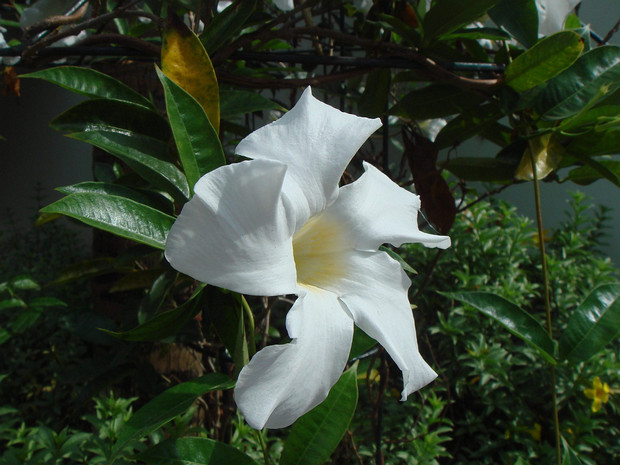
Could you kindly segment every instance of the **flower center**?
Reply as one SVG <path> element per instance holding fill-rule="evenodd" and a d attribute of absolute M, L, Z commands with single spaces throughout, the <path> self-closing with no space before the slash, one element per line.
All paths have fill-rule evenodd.
<path fill-rule="evenodd" d="M 347 241 L 342 226 L 327 215 L 320 214 L 309 219 L 300 230 L 293 235 L 293 251 L 297 274 L 297 282 L 301 285 L 311 286 L 325 289 L 331 283 L 345 275 L 346 271 L 346 261 L 345 254 Z"/>

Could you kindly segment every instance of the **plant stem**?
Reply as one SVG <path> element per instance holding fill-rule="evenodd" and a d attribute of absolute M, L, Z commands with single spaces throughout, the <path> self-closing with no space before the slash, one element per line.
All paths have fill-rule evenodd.
<path fill-rule="evenodd" d="M 268 451 L 268 450 L 262 430 L 256 430 L 257 437 L 259 441 L 262 451 L 265 465 L 271 465 L 272 463 L 269 456 Z"/>
<path fill-rule="evenodd" d="M 542 212 L 540 188 L 534 155 L 534 148 L 530 138 L 529 142 L 529 147 L 530 159 L 532 168 L 538 236 L 541 259 L 545 309 L 547 326 L 547 330 L 550 338 L 553 338 L 552 322 L 550 300 L 549 280 L 545 248 L 545 237 L 542 218 Z M 559 419 L 557 400 L 555 367 L 551 366 L 552 399 L 553 409 L 553 418 L 555 434 L 557 465 L 561 465 L 562 461 L 561 452 L 561 441 Z"/>
<path fill-rule="evenodd" d="M 240 295 L 240 299 L 245 316 L 247 321 L 248 343 L 248 350 L 250 359 L 256 352 L 255 333 L 255 326 L 253 314 L 251 309 L 244 295 Z"/>

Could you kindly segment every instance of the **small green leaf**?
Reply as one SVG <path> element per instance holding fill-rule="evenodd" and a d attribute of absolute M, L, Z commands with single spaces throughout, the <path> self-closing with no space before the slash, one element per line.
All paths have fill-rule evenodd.
<path fill-rule="evenodd" d="M 63 301 L 57 298 L 53 297 L 37 297 L 29 300 L 29 306 L 34 307 L 67 307 L 67 304 Z"/>
<path fill-rule="evenodd" d="M 480 106 L 462 113 L 448 122 L 437 135 L 435 139 L 436 146 L 440 149 L 447 148 L 451 146 L 459 144 L 480 133 L 489 126 L 496 124 L 497 120 L 503 116 L 501 111 L 494 104 L 484 104 Z"/>
<path fill-rule="evenodd" d="M 456 30 L 472 23 L 481 17 L 491 8 L 500 1 L 498 0 L 471 0 L 464 2 L 461 0 L 435 0 L 433 5 L 424 18 L 423 24 L 424 38 L 425 43 L 429 43 L 436 38 L 450 33 Z"/>
<path fill-rule="evenodd" d="M 142 299 L 138 308 L 137 314 L 139 323 L 142 324 L 151 319 L 159 310 L 173 286 L 176 280 L 177 276 L 176 270 L 168 268 L 154 280 L 149 290 Z"/>
<path fill-rule="evenodd" d="M 116 133 L 104 131 L 89 131 L 70 134 L 71 138 L 82 141 L 103 149 L 126 163 L 141 177 L 156 187 L 166 191 L 180 203 L 185 203 L 190 196 L 189 186 L 185 176 L 172 162 L 167 160 L 169 156 L 167 144 L 152 138 L 134 133 Z"/>
<path fill-rule="evenodd" d="M 158 68 L 157 72 L 165 91 L 166 107 L 180 159 L 184 169 L 190 188 L 192 188 L 201 176 L 226 163 L 222 146 L 217 133 L 214 129 L 202 107 L 194 98 L 161 72 Z"/>
<path fill-rule="evenodd" d="M 245 115 L 257 111 L 270 110 L 287 111 L 284 107 L 263 96 L 256 92 L 241 90 L 224 90 L 220 89 L 220 107 L 221 119 L 229 119 L 241 115 Z"/>
<path fill-rule="evenodd" d="M 599 47 L 586 52 L 567 69 L 545 84 L 544 90 L 536 97 L 534 107 L 544 120 L 560 120 L 579 113 L 585 106 L 591 104 L 594 98 L 599 99 L 617 90 L 620 86 L 620 47 L 608 45 Z"/>
<path fill-rule="evenodd" d="M 406 271 L 412 274 L 417 274 L 417 271 L 410 266 L 401 256 L 401 255 L 389 248 L 385 246 L 380 246 L 378 249 L 386 253 L 393 259 L 397 261 L 402 267 Z"/>
<path fill-rule="evenodd" d="M 582 463 L 575 452 L 564 438 L 562 438 L 562 446 L 563 454 L 562 465 L 582 465 Z"/>
<path fill-rule="evenodd" d="M 234 385 L 234 381 L 221 373 L 210 373 L 194 380 L 179 384 L 170 388 L 149 402 L 140 409 L 123 425 L 118 433 L 118 438 L 112 452 L 113 458 L 128 444 L 145 436 L 156 430 L 187 410 L 196 400 L 200 396 L 210 391 L 231 389 Z"/>
<path fill-rule="evenodd" d="M 82 102 L 70 108 L 52 120 L 50 125 L 53 129 L 64 132 L 105 131 L 115 133 L 134 133 L 146 136 L 166 142 L 170 139 L 170 129 L 164 118 L 154 111 L 134 104 L 121 101 L 101 99 L 95 99 Z"/>
<path fill-rule="evenodd" d="M 535 0 L 500 0 L 488 13 L 491 18 L 497 25 L 502 27 L 506 30 L 517 40 L 527 48 L 531 47 L 538 39 L 538 13 Z"/>
<path fill-rule="evenodd" d="M 541 355 L 550 363 L 555 364 L 555 343 L 541 325 L 528 313 L 515 304 L 496 294 L 485 292 L 439 292 L 443 295 L 469 305 L 500 323 L 512 334 L 518 337 L 538 350 Z"/>
<path fill-rule="evenodd" d="M 103 331 L 109 334 L 120 339 L 128 341 L 159 341 L 175 335 L 179 331 L 197 315 L 203 308 L 205 299 L 204 286 L 187 301 L 175 309 L 160 313 L 137 327 L 127 331 L 121 332 Z"/>
<path fill-rule="evenodd" d="M 73 264 L 62 269 L 58 274 L 53 281 L 48 284 L 52 285 L 65 284 L 81 280 L 89 279 L 94 277 L 119 271 L 115 267 L 115 259 L 107 257 L 98 257 Z"/>
<path fill-rule="evenodd" d="M 21 75 L 20 78 L 35 78 L 42 79 L 60 86 L 75 93 L 92 98 L 102 98 L 119 100 L 140 105 L 149 108 L 153 108 L 152 103 L 140 94 L 121 82 L 107 75 L 89 68 L 73 66 L 62 66 L 42 70 L 27 74 Z"/>
<path fill-rule="evenodd" d="M 137 270 L 133 270 L 125 275 L 115 282 L 109 290 L 110 293 L 121 292 L 139 289 L 149 289 L 157 277 L 161 275 L 162 270 L 158 268 L 153 269 Z"/>
<path fill-rule="evenodd" d="M 340 380 L 332 387 L 328 396 L 322 403 L 298 419 L 295 423 L 285 443 L 281 458 L 280 465 L 319 465 L 325 463 L 338 445 L 348 428 L 356 408 L 358 399 L 357 376 L 357 363 L 341 376 Z"/>
<path fill-rule="evenodd" d="M 83 222 L 89 225 L 132 240 L 164 250 L 167 233 L 176 219 L 152 208 L 122 197 L 100 195 L 89 193 L 76 193 L 65 197 L 40 210 L 44 213 L 56 213 L 63 214 Z"/>
<path fill-rule="evenodd" d="M 587 360 L 603 349 L 608 343 L 619 335 L 620 331 L 620 282 L 610 284 L 604 284 L 594 289 L 571 315 L 566 328 L 559 341 L 559 357 L 572 363 L 577 363 Z"/>
<path fill-rule="evenodd" d="M 138 455 L 138 459 L 150 465 L 259 465 L 254 460 L 233 447 L 226 444 L 205 438 L 195 437 L 184 437 L 174 440 L 170 440 L 164 441 Z"/>
<path fill-rule="evenodd" d="M 399 100 L 399 102 L 390 109 L 388 113 L 408 118 L 414 120 L 420 120 L 443 117 L 463 112 L 476 106 L 483 101 L 483 97 L 460 88 L 442 84 L 434 84 L 412 91 Z"/>
<path fill-rule="evenodd" d="M 257 0 L 244 0 L 235 2 L 216 16 L 202 35 L 201 40 L 208 54 L 212 55 L 219 49 L 235 36 L 245 27 L 247 22 L 256 8 L 257 4 Z"/>
<path fill-rule="evenodd" d="M 22 299 L 13 297 L 8 299 L 0 300 L 0 311 L 13 308 L 26 308 L 26 304 Z"/>
<path fill-rule="evenodd" d="M 25 310 L 20 312 L 10 325 L 11 331 L 16 334 L 20 334 L 24 332 L 36 323 L 43 311 L 43 307 L 29 307 Z"/>
<path fill-rule="evenodd" d="M 15 277 L 10 280 L 9 285 L 12 289 L 23 290 L 37 290 L 41 288 L 38 283 L 28 276 L 21 275 L 16 277 Z"/>
<path fill-rule="evenodd" d="M 542 39 L 531 48 L 513 60 L 505 70 L 505 83 L 518 92 L 522 92 L 545 82 L 557 75 L 576 61 L 585 46 L 577 33 L 570 31 L 562 31 Z"/>

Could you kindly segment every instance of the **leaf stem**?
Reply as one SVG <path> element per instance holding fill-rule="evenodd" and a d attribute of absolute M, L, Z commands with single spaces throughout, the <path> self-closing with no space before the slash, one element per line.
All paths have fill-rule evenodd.
<path fill-rule="evenodd" d="M 530 158 L 532 168 L 534 191 L 536 215 L 538 236 L 541 259 L 545 309 L 547 326 L 547 331 L 550 338 L 553 338 L 552 319 L 551 315 L 550 296 L 549 281 L 545 247 L 545 237 L 542 218 L 541 196 L 538 175 L 535 161 L 534 148 L 532 143 L 532 139 L 528 139 Z M 556 386 L 556 377 L 555 368 L 552 364 L 550 367 L 551 373 L 553 415 L 553 419 L 555 434 L 557 465 L 562 465 L 561 448 L 561 440 L 558 408 Z"/>

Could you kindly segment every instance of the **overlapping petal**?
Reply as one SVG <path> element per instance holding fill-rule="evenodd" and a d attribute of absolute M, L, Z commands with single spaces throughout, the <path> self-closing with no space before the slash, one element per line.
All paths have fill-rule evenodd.
<path fill-rule="evenodd" d="M 450 237 L 430 234 L 418 231 L 417 218 L 420 207 L 420 201 L 418 196 L 400 187 L 372 165 L 364 163 L 365 173 L 356 181 L 341 188 L 337 200 L 324 214 L 344 225 L 349 231 L 348 237 L 352 247 L 362 250 L 377 250 L 382 243 L 390 243 L 398 247 L 403 243 L 421 243 L 427 247 L 446 248 L 450 246 Z"/>
<path fill-rule="evenodd" d="M 353 336 L 353 321 L 335 294 L 317 289 L 303 290 L 287 316 L 287 331 L 293 339 L 291 343 L 269 346 L 259 351 L 241 371 L 235 389 L 236 403 L 249 425 L 257 429 L 286 427 L 324 400 L 341 375 L 346 364 Z"/>
<path fill-rule="evenodd" d="M 288 169 L 283 187 L 288 209 L 295 214 L 295 232 L 311 217 L 322 211 L 337 198 L 338 182 L 348 163 L 368 137 L 381 126 L 380 120 L 364 118 L 342 112 L 312 97 L 311 89 L 307 88 L 294 108 L 278 120 L 255 131 L 240 142 L 236 149 L 236 153 L 254 159 L 263 159 L 279 161 L 286 164 Z"/>
<path fill-rule="evenodd" d="M 536 4 L 539 18 L 539 34 L 545 36 L 563 30 L 567 18 L 581 0 L 536 0 Z"/>
<path fill-rule="evenodd" d="M 411 393 L 431 382 L 437 375 L 423 359 L 418 349 L 415 325 L 407 295 L 407 291 L 411 283 L 399 264 L 383 252 L 349 251 L 347 258 L 349 265 L 347 275 L 330 285 L 329 289 L 338 295 L 353 317 L 355 324 L 384 347 L 403 373 L 404 386 L 402 393 L 403 401 Z"/>
<path fill-rule="evenodd" d="M 276 295 L 293 293 L 297 290 L 295 265 L 293 257 L 292 242 L 281 196 L 281 188 L 286 172 L 286 165 L 268 160 L 254 160 L 221 167 L 202 177 L 195 185 L 195 196 L 185 206 L 168 234 L 165 256 L 174 268 L 203 282 L 252 295 Z"/>

